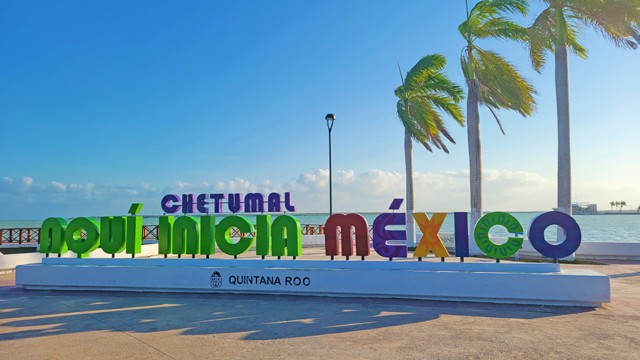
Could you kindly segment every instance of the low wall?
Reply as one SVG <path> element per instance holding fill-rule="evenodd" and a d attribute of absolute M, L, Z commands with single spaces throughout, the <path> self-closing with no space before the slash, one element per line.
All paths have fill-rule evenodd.
<path fill-rule="evenodd" d="M 43 258 L 47 256 L 38 252 L 32 252 L 30 253 L 25 253 L 5 255 L 0 255 L 0 271 L 14 270 L 19 265 L 38 263 L 41 263 Z M 157 248 L 157 242 L 153 241 L 145 241 L 141 249 L 141 253 L 136 255 L 139 257 L 146 257 L 155 255 L 158 253 Z M 111 254 L 108 254 L 98 248 L 89 255 L 90 258 L 111 258 Z M 114 256 L 117 258 L 129 258 L 132 256 L 123 252 Z M 74 258 L 77 256 L 73 253 L 69 252 L 61 255 L 64 258 Z M 50 257 L 58 257 L 54 254 L 51 254 Z"/>
<path fill-rule="evenodd" d="M 594 242 L 583 242 L 575 255 L 577 259 L 592 260 L 635 260 L 640 261 L 640 243 Z M 0 271 L 15 269 L 16 265 L 35 263 L 39 263 L 45 256 L 39 253 L 23 253 L 21 254 L 0 255 Z M 315 247 L 324 247 L 324 235 L 302 235 L 302 244 L 304 248 Z M 142 247 L 142 253 L 137 255 L 140 257 L 152 256 L 157 254 L 157 242 L 153 241 L 145 241 Z M 522 250 L 517 255 L 525 257 L 542 258 L 542 256 L 535 250 L 527 239 L 525 239 Z M 443 241 L 452 256 L 455 254 L 455 243 L 453 234 L 440 234 Z M 474 241 L 469 241 L 469 249 L 471 256 L 483 254 L 477 246 Z M 89 255 L 92 258 L 108 258 L 112 255 L 104 253 L 101 249 L 97 249 Z M 116 255 L 116 258 L 129 258 L 130 255 L 123 253 Z M 76 256 L 71 253 L 67 253 L 62 256 L 66 258 L 72 258 Z M 420 239 L 421 234 L 417 234 L 417 239 Z"/>
<path fill-rule="evenodd" d="M 16 270 L 16 283 L 28 290 L 75 290 L 212 293 L 284 294 L 291 295 L 371 297 L 549 305 L 583 306 L 594 307 L 610 301 L 610 286 L 608 276 L 586 269 L 561 270 L 559 264 L 541 263 L 497 263 L 489 261 L 469 263 L 361 261 L 291 260 L 220 259 L 85 259 L 46 258 L 39 264 L 20 265 Z"/>

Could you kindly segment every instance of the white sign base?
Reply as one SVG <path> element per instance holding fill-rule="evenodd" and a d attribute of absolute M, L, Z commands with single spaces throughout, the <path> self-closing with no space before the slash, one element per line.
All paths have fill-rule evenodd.
<path fill-rule="evenodd" d="M 608 276 L 589 270 L 561 270 L 558 264 L 538 263 L 447 262 L 443 263 L 408 261 L 281 260 L 229 259 L 104 259 L 44 258 L 41 264 L 20 265 L 16 269 L 16 284 L 28 289 L 45 290 L 89 290 L 112 291 L 237 293 L 392 298 L 531 304 L 582 306 L 594 307 L 610 301 L 610 286 Z"/>

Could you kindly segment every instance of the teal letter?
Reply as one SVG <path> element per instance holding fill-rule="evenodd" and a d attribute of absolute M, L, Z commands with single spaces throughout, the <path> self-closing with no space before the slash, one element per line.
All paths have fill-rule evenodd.
<path fill-rule="evenodd" d="M 302 251 L 301 236 L 301 227 L 298 219 L 288 215 L 279 215 L 274 221 L 272 227 L 272 256 L 300 256 Z"/>
<path fill-rule="evenodd" d="M 77 254 L 78 259 L 88 257 L 88 254 L 95 250 L 99 246 L 100 234 L 100 228 L 99 224 L 95 219 L 89 218 L 84 218 L 80 217 L 72 220 L 67 227 L 64 239 L 68 246 L 69 250 Z M 86 238 L 82 238 L 82 230 L 86 230 Z"/>
<path fill-rule="evenodd" d="M 232 215 L 234 216 L 228 216 L 221 220 L 216 229 L 216 243 L 221 251 L 228 255 L 236 256 L 245 252 L 251 248 L 255 239 L 254 237 L 241 237 L 239 241 L 233 244 L 230 234 L 230 230 L 235 227 L 242 233 L 248 234 L 254 232 L 254 227 L 248 219 L 240 216 Z"/>
<path fill-rule="evenodd" d="M 42 223 L 40 231 L 40 246 L 39 253 L 66 253 L 68 250 L 67 244 L 64 240 L 64 236 L 67 225 L 67 221 L 62 218 L 48 218 Z"/>

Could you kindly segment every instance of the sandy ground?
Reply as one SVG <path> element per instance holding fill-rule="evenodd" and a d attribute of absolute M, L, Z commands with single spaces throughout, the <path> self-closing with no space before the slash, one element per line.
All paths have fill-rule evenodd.
<path fill-rule="evenodd" d="M 587 268 L 611 275 L 612 302 L 600 308 L 529 306 L 427 301 L 251 295 L 173 294 L 26 291 L 14 286 L 14 273 L 0 274 L 0 359 L 190 359 L 194 358 L 245 359 L 421 359 L 425 358 L 472 359 L 640 359 L 640 263 L 619 262 L 602 265 L 563 265 L 564 268 Z"/>

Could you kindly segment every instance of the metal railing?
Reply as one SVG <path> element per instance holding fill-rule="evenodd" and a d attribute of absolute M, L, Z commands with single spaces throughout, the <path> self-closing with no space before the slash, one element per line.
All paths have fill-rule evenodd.
<path fill-rule="evenodd" d="M 40 228 L 10 228 L 8 229 L 0 229 L 0 245 L 7 244 L 31 244 L 35 245 L 39 243 L 40 235 Z M 142 240 L 158 240 L 158 225 L 144 225 L 142 229 Z M 324 235 L 324 225 L 303 225 L 301 228 L 302 235 Z M 246 233 L 242 233 L 236 228 L 232 228 L 230 233 L 231 237 L 238 237 L 250 235 L 255 237 L 255 232 L 250 234 Z M 83 231 L 83 237 L 87 234 Z"/>
<path fill-rule="evenodd" d="M 11 228 L 9 229 L 0 229 L 0 246 L 4 243 L 13 244 L 36 244 L 39 242 L 40 232 L 40 228 Z"/>

